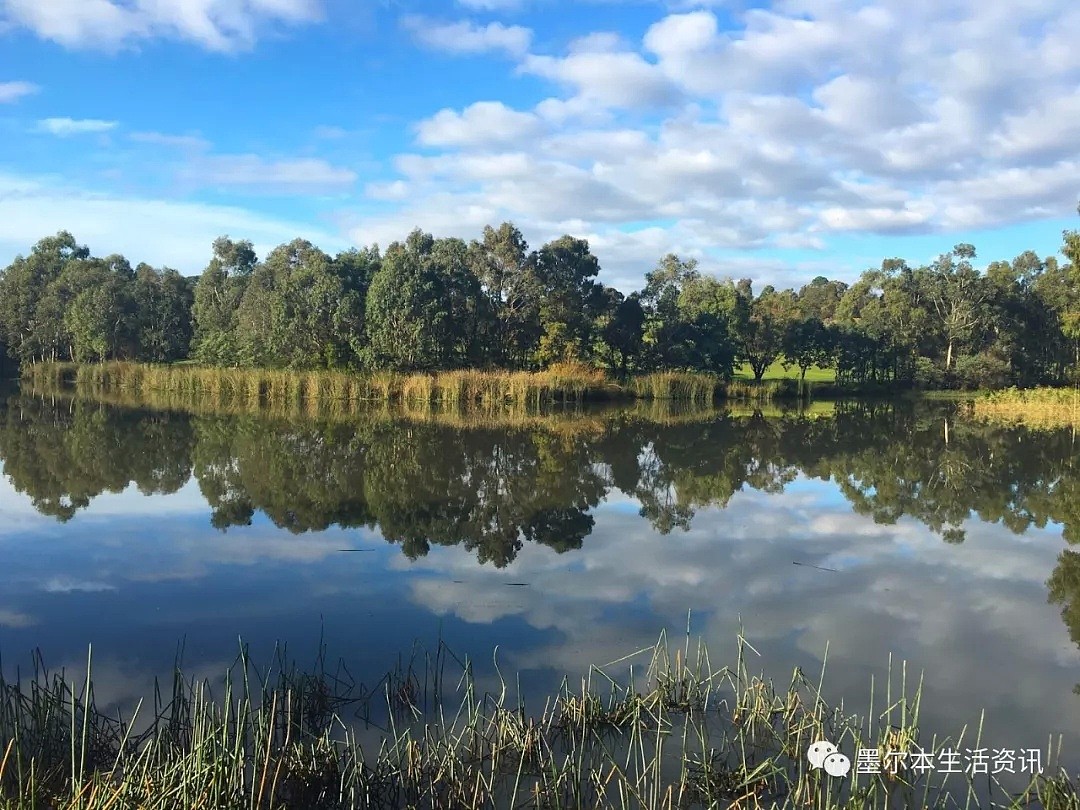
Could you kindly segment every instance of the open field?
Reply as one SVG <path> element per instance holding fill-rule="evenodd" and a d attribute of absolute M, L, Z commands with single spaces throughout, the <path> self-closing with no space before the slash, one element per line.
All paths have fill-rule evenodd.
<path fill-rule="evenodd" d="M 920 685 L 909 683 L 905 666 L 890 672 L 862 718 L 846 707 L 828 708 L 821 696 L 825 673 L 811 679 L 797 669 L 781 687 L 749 668 L 754 648 L 740 638 L 737 660 L 720 667 L 702 643 L 672 644 L 663 634 L 655 646 L 593 669 L 578 683 L 566 679 L 555 693 L 531 705 L 510 697 L 505 679 L 497 694 L 480 691 L 472 661 L 458 659 L 441 644 L 431 654 L 418 651 L 370 688 L 355 684 L 344 670 L 327 668 L 324 651 L 312 671 L 298 670 L 280 654 L 268 670 L 253 664 L 245 647 L 219 683 L 187 679 L 179 669 L 125 716 L 96 709 L 92 666 L 74 677 L 46 672 L 37 658 L 34 673 L 20 681 L 0 681 L 0 801 L 5 808 L 249 810 L 253 808 L 408 808 L 587 807 L 637 808 L 750 807 L 833 809 L 850 807 L 983 806 L 977 797 L 1007 796 L 997 777 L 959 774 L 953 782 L 935 774 L 890 773 L 887 760 L 874 762 L 881 772 L 833 777 L 807 763 L 806 751 L 819 740 L 835 741 L 851 760 L 858 749 L 911 753 L 979 745 L 978 729 L 930 739 L 919 732 Z M 1075 808 L 1079 795 L 1066 773 L 1049 771 L 1025 777 L 1011 807 Z"/>
<path fill-rule="evenodd" d="M 791 365 L 786 370 L 780 361 L 776 361 L 767 368 L 761 382 L 781 380 L 798 380 L 800 375 L 799 367 Z M 805 379 L 807 383 L 834 383 L 836 378 L 834 369 L 827 368 L 809 367 Z M 753 373 L 749 365 L 744 363 L 735 368 L 734 380 L 753 381 Z"/>

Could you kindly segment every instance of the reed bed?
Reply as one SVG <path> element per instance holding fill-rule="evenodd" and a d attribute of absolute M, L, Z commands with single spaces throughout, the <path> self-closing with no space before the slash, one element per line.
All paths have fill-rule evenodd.
<path fill-rule="evenodd" d="M 351 412 L 359 405 L 379 402 L 475 409 L 495 414 L 510 407 L 537 409 L 557 405 L 642 399 L 680 401 L 706 406 L 721 400 L 753 402 L 800 398 L 796 381 L 780 380 L 761 383 L 729 382 L 709 374 L 666 372 L 638 376 L 621 385 L 612 381 L 601 371 L 581 363 L 561 363 L 539 372 L 462 370 L 431 374 L 400 374 L 385 372 L 360 375 L 346 372 L 227 368 L 111 362 L 98 364 L 40 363 L 23 367 L 22 381 L 39 390 L 74 389 L 101 394 L 169 395 L 174 402 L 226 408 L 264 409 L 277 412 L 322 415 Z"/>
<path fill-rule="evenodd" d="M 399 374 L 386 371 L 363 375 L 337 371 L 309 371 L 204 367 L 189 365 L 158 365 L 110 362 L 98 364 L 39 363 L 23 369 L 23 379 L 37 386 L 66 386 L 103 391 L 164 392 L 221 403 L 246 403 L 288 408 L 300 404 L 312 411 L 342 403 L 385 401 L 477 406 L 516 404 L 545 405 L 554 403 L 608 400 L 626 393 L 598 370 L 579 364 L 557 364 L 542 372 L 456 371 L 434 374 Z"/>
<path fill-rule="evenodd" d="M 975 399 L 971 406 L 971 412 L 976 417 L 984 420 L 1005 423 L 1019 423 L 1038 428 L 1080 427 L 1080 388 L 1044 388 L 1024 389 L 1010 388 L 983 395 Z"/>
<path fill-rule="evenodd" d="M 1075 808 L 1079 797 L 1073 780 L 1061 769 L 1035 777 L 1012 795 L 992 777 L 959 776 L 952 787 L 929 776 L 852 773 L 842 780 L 809 767 L 805 751 L 816 741 L 828 738 L 847 752 L 860 748 L 900 751 L 976 745 L 980 736 L 963 729 L 956 739 L 924 739 L 918 720 L 921 686 L 908 684 L 906 668 L 891 669 L 863 719 L 827 705 L 822 697 L 824 672 L 815 680 L 796 669 L 782 687 L 749 668 L 753 647 L 740 637 L 733 665 L 716 667 L 704 643 L 672 642 L 663 633 L 656 645 L 563 682 L 553 694 L 532 706 L 514 697 L 500 673 L 494 690 L 481 691 L 474 662 L 456 657 L 441 643 L 430 653 L 419 649 L 371 687 L 356 683 L 342 666 L 330 671 L 323 653 L 309 672 L 289 665 L 280 649 L 267 670 L 257 668 L 245 647 L 218 683 L 185 678 L 179 667 L 129 713 L 101 711 L 95 703 L 92 665 L 78 674 L 48 673 L 38 656 L 28 678 L 0 681 L 0 803 L 5 808 L 255 810 L 278 808 L 633 808 L 744 807 L 803 808 L 976 806 L 996 790 L 1016 807 Z"/>

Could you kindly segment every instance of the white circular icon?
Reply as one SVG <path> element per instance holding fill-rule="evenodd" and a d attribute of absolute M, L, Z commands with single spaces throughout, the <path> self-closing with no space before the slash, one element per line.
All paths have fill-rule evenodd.
<path fill-rule="evenodd" d="M 830 753 L 824 760 L 823 765 L 824 769 L 830 776 L 837 777 L 843 777 L 847 775 L 852 767 L 849 758 L 845 755 L 841 753 Z"/>
<path fill-rule="evenodd" d="M 828 756 L 837 752 L 837 747 L 828 741 L 821 740 L 811 745 L 807 753 L 808 759 L 814 770 L 822 767 L 824 762 Z"/>

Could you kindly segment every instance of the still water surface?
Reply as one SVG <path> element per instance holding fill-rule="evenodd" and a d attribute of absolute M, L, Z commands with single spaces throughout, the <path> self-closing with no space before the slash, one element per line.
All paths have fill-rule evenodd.
<path fill-rule="evenodd" d="M 301 661 L 314 658 L 320 637 L 360 680 L 377 678 L 417 641 L 443 640 L 490 675 L 493 647 L 504 672 L 521 671 L 525 689 L 540 691 L 654 642 L 661 630 L 683 633 L 690 610 L 692 633 L 708 642 L 715 660 L 732 653 L 740 629 L 761 654 L 755 665 L 785 685 L 794 666 L 816 675 L 827 652 L 826 696 L 861 714 L 868 707 L 870 682 L 906 660 L 910 680 L 924 674 L 923 729 L 954 734 L 986 713 L 984 743 L 991 748 L 1045 747 L 1050 734 L 1064 736 L 1063 765 L 1080 765 L 1080 555 L 1069 546 L 1080 539 L 1080 447 L 1071 433 L 984 427 L 955 416 L 947 404 L 843 403 L 803 415 L 711 414 L 657 421 L 615 411 L 506 424 L 364 416 L 331 423 L 161 412 L 12 395 L 0 407 L 0 650 L 5 668 L 26 662 L 38 647 L 48 664 L 80 668 L 92 643 L 99 704 L 130 702 L 171 666 L 180 643 L 188 673 L 215 677 L 234 659 L 239 637 L 269 657 L 277 640 Z"/>

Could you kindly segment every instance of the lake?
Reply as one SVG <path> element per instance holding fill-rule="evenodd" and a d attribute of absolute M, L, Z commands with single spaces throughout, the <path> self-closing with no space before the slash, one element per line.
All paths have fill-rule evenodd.
<path fill-rule="evenodd" d="M 1050 735 L 1063 737 L 1062 765 L 1080 767 L 1080 552 L 1080 467 L 1074 434 L 979 425 L 947 403 L 844 402 L 787 412 L 650 413 L 619 408 L 518 419 L 414 418 L 377 413 L 327 421 L 157 411 L 11 393 L 0 411 L 0 652 L 5 670 L 27 665 L 36 647 L 50 666 L 80 669 L 92 644 L 98 704 L 130 704 L 171 668 L 179 650 L 188 673 L 212 678 L 233 661 L 242 637 L 256 660 L 282 641 L 299 661 L 315 659 L 321 641 L 360 680 L 375 680 L 420 642 L 474 657 L 481 682 L 497 687 L 493 650 L 502 673 L 520 673 L 523 692 L 541 695 L 560 681 L 654 644 L 662 631 L 705 639 L 717 660 L 733 654 L 740 632 L 761 655 L 750 663 L 785 685 L 797 666 L 816 678 L 827 655 L 824 695 L 855 713 L 867 711 L 871 687 L 906 665 L 909 683 L 923 677 L 922 726 L 930 733 L 954 734 L 984 718 L 983 743 L 992 748 L 1045 748 Z"/>

